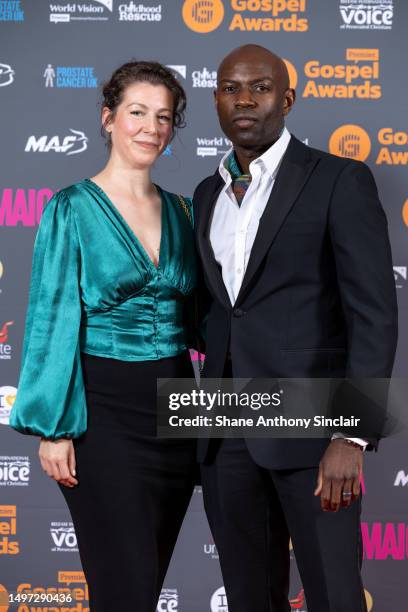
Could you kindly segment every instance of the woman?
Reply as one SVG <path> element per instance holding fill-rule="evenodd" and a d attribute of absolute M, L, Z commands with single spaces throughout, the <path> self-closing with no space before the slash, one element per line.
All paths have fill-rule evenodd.
<path fill-rule="evenodd" d="M 58 482 L 69 507 L 76 530 L 82 564 L 89 587 L 91 611 L 98 612 L 133 609 L 142 612 L 154 612 L 176 539 L 193 490 L 195 463 L 194 441 L 156 439 L 155 413 L 157 377 L 192 377 L 193 372 L 187 349 L 184 311 L 196 283 L 195 255 L 191 216 L 191 203 L 154 185 L 149 174 L 153 164 L 169 143 L 175 128 L 182 125 L 186 102 L 185 93 L 170 71 L 155 62 L 130 62 L 117 69 L 103 89 L 102 125 L 109 138 L 110 156 L 106 167 L 92 179 L 86 179 L 56 193 L 45 209 L 35 246 L 22 369 L 17 398 L 10 419 L 11 426 L 23 433 L 42 436 L 39 453 L 43 469 Z"/>

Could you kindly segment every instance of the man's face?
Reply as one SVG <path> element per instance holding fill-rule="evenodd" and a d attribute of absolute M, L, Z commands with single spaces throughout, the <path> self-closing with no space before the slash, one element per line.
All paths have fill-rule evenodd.
<path fill-rule="evenodd" d="M 279 66 L 265 57 L 247 57 L 243 54 L 235 57 L 228 58 L 221 64 L 218 76 L 218 88 L 215 95 L 216 108 L 222 130 L 235 146 L 260 150 L 265 150 L 277 139 L 284 123 L 283 117 L 287 113 L 286 104 L 287 100 L 286 95 L 286 84 Z"/>

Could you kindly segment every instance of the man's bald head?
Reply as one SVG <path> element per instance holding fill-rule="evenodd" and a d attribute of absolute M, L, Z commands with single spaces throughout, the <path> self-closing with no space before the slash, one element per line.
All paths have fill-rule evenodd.
<path fill-rule="evenodd" d="M 289 74 L 285 63 L 282 58 L 266 48 L 262 46 L 254 44 L 247 44 L 236 48 L 227 55 L 221 62 L 218 69 L 218 75 L 228 72 L 231 68 L 244 63 L 258 64 L 263 63 L 268 65 L 273 73 L 276 80 L 276 83 L 279 89 L 285 90 L 289 88 Z"/>
<path fill-rule="evenodd" d="M 278 56 L 264 47 L 252 43 L 236 48 L 223 59 L 219 67 L 217 78 L 217 89 L 215 93 L 216 108 L 222 130 L 232 142 L 241 167 L 245 172 L 248 167 L 248 161 L 260 155 L 270 147 L 280 136 L 284 127 L 286 115 L 290 112 L 295 100 L 295 91 L 290 88 L 288 71 L 284 61 Z"/>

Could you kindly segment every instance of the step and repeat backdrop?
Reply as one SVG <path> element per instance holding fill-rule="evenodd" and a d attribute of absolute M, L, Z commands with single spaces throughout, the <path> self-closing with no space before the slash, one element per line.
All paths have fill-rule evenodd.
<path fill-rule="evenodd" d="M 89 608 L 87 587 L 80 563 L 75 532 L 71 518 L 56 484 L 42 472 L 38 458 L 38 439 L 20 435 L 8 426 L 8 418 L 17 390 L 33 243 L 44 205 L 56 190 L 98 172 L 106 162 L 108 152 L 100 135 L 100 86 L 118 65 L 133 58 L 158 60 L 172 67 L 188 94 L 188 123 L 168 147 L 156 165 L 154 180 L 167 189 L 190 196 L 200 179 L 212 173 L 230 144 L 219 128 L 212 100 L 220 61 L 232 48 L 249 42 L 263 45 L 285 58 L 298 99 L 287 123 L 293 134 L 312 146 L 365 161 L 373 170 L 388 217 L 400 311 L 400 336 L 395 375 L 405 377 L 408 350 L 408 247 L 408 188 L 407 184 L 408 140 L 406 75 L 408 4 L 402 0 L 84 0 L 77 2 L 37 0 L 0 1 L 0 519 L 0 610 L 88 612 Z M 366 456 L 362 534 L 364 549 L 364 576 L 368 608 L 374 612 L 398 612 L 407 609 L 406 579 L 408 568 L 408 467 L 406 439 L 386 439 L 377 453 Z M 196 488 L 160 598 L 157 612 L 228 612 L 228 606 L 222 582 L 217 552 L 203 511 L 201 490 Z M 307 607 L 292 553 L 291 609 L 306 612 Z M 53 601 L 53 594 L 71 592 L 65 604 Z M 31 593 L 42 593 L 42 603 L 28 602 Z"/>

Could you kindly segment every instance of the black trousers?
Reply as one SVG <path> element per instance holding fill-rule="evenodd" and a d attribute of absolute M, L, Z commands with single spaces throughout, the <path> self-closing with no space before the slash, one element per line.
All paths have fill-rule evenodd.
<path fill-rule="evenodd" d="M 298 567 L 305 592 L 308 612 L 367 612 L 360 573 L 362 556 L 360 525 L 361 500 L 336 513 L 322 512 L 319 498 L 313 495 L 317 478 L 317 468 L 294 470 L 268 470 L 257 465 L 249 454 L 244 439 L 224 439 L 211 462 L 201 466 L 201 473 L 205 508 L 219 555 L 228 603 L 229 612 L 291 612 L 288 601 L 289 583 L 289 538 L 291 538 Z"/>
<path fill-rule="evenodd" d="M 82 354 L 82 363 L 88 404 L 88 427 L 86 433 L 74 442 L 76 456 L 78 485 L 71 489 L 60 485 L 74 523 L 82 565 L 88 583 L 90 608 L 94 612 L 111 612 L 131 609 L 140 612 L 155 612 L 161 589 L 181 525 L 193 491 L 196 472 L 196 445 L 194 441 L 155 439 L 156 377 L 192 377 L 194 373 L 187 353 L 176 357 L 149 362 L 126 362 Z"/>

